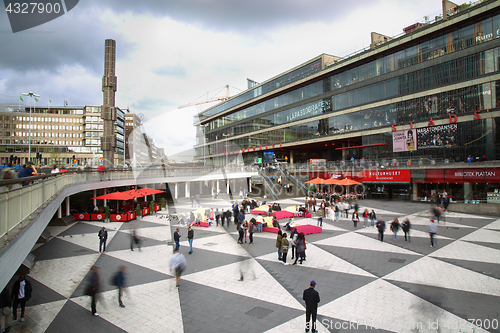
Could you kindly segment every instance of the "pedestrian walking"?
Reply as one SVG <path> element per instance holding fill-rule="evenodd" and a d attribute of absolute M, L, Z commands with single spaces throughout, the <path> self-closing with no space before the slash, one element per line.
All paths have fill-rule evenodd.
<path fill-rule="evenodd" d="M 243 225 L 244 235 L 244 242 L 247 243 L 247 235 L 249 226 L 248 225 L 248 221 L 245 220 Z"/>
<path fill-rule="evenodd" d="M 278 231 L 276 242 L 276 246 L 278 250 L 278 260 L 282 260 L 281 246 L 282 242 L 282 232 L 279 228 Z"/>
<path fill-rule="evenodd" d="M 285 233 L 283 233 L 281 243 L 282 262 L 283 262 L 284 265 L 290 265 L 286 262 L 287 258 L 287 255 L 289 247 L 289 242 L 287 238 L 287 234 Z"/>
<path fill-rule="evenodd" d="M 352 217 L 352 221 L 354 225 L 354 229 L 357 229 L 357 225 L 359 221 L 358 211 L 354 211 Z"/>
<path fill-rule="evenodd" d="M 219 224 L 220 218 L 220 213 L 218 208 L 217 208 L 214 214 L 215 214 L 216 226 L 220 225 Z"/>
<path fill-rule="evenodd" d="M 13 320 L 17 320 L 17 309 L 20 304 L 21 307 L 21 316 L 20 321 L 24 322 L 25 310 L 26 302 L 31 298 L 32 292 L 32 286 L 30 281 L 26 280 L 24 274 L 21 274 L 15 282 L 12 288 L 11 297 L 13 304 L 12 312 L 13 316 Z"/>
<path fill-rule="evenodd" d="M 364 224 L 363 226 L 365 229 L 368 223 L 369 214 L 368 209 L 365 209 L 365 211 L 363 213 Z"/>
<path fill-rule="evenodd" d="M 170 262 L 170 271 L 174 271 L 175 272 L 176 282 L 176 287 L 179 287 L 180 278 L 182 273 L 185 271 L 186 267 L 186 261 L 184 255 L 178 252 L 180 251 L 176 250 L 173 256 L 171 257 Z"/>
<path fill-rule="evenodd" d="M 99 253 L 104 253 L 106 250 L 106 244 L 108 236 L 108 233 L 105 227 L 101 227 L 103 228 L 99 231 L 98 236 L 100 241 L 99 246 Z"/>
<path fill-rule="evenodd" d="M 397 242 L 397 233 L 399 229 L 399 222 L 397 218 L 395 218 L 391 223 L 390 228 L 391 230 L 394 234 L 394 241 Z"/>
<path fill-rule="evenodd" d="M 134 244 L 138 246 L 139 251 L 141 251 L 140 238 L 138 234 L 137 226 L 133 225 L 131 225 L 131 238 L 130 245 L 131 251 L 134 251 Z"/>
<path fill-rule="evenodd" d="M 317 333 L 316 326 L 317 311 L 318 303 L 320 302 L 320 298 L 319 293 L 315 289 L 316 283 L 314 280 L 310 282 L 310 287 L 303 292 L 303 299 L 306 304 L 306 327 L 305 331 L 308 332 L 312 328 L 312 333 Z M 310 323 L 312 316 L 312 326 Z"/>
<path fill-rule="evenodd" d="M 118 296 L 119 306 L 123 308 L 125 307 L 125 306 L 122 301 L 123 292 L 126 286 L 126 277 L 125 275 L 126 271 L 126 267 L 122 265 L 119 270 L 115 275 L 114 279 L 114 283 L 118 288 Z"/>
<path fill-rule="evenodd" d="M 249 234 L 249 244 L 253 244 L 253 235 L 258 229 L 256 225 L 256 221 L 253 217 L 250 221 Z"/>
<path fill-rule="evenodd" d="M 428 228 L 427 228 L 429 233 L 430 239 L 431 246 L 430 244 L 431 249 L 433 246 L 434 248 L 434 237 L 437 232 L 437 224 L 436 224 L 434 219 L 431 219 L 429 225 L 428 223 Z"/>
<path fill-rule="evenodd" d="M 180 246 L 180 237 L 183 235 L 179 233 L 180 229 L 178 228 L 176 228 L 176 231 L 174 233 L 174 237 L 175 247 L 174 252 L 179 250 Z"/>
<path fill-rule="evenodd" d="M 0 295 L 0 332 L 3 333 L 7 332 L 10 330 L 10 326 L 8 326 L 10 319 L 12 302 L 10 296 L 9 291 L 6 286 Z"/>
<path fill-rule="evenodd" d="M 92 269 L 92 274 L 91 274 L 89 283 L 86 290 L 85 294 L 91 297 L 91 309 L 92 315 L 96 316 L 100 316 L 97 312 L 96 306 L 97 300 L 97 294 L 99 290 L 101 283 L 101 278 L 99 274 L 99 269 L 97 266 L 93 266 Z"/>
<path fill-rule="evenodd" d="M 381 242 L 383 242 L 384 232 L 386 227 L 385 222 L 383 217 L 380 217 L 380 219 L 377 223 L 377 226 L 376 224 L 379 233 L 378 237 Z"/>
<path fill-rule="evenodd" d="M 409 241 L 410 243 L 410 232 L 411 224 L 408 218 L 405 218 L 405 219 L 402 224 L 402 229 L 404 233 L 405 239 L 405 241 Z"/>
<path fill-rule="evenodd" d="M 192 225 L 188 225 L 188 234 L 187 236 L 190 248 L 190 251 L 187 253 L 191 254 L 193 253 L 193 249 L 192 245 L 194 236 L 194 231 L 191 226 Z"/>
<path fill-rule="evenodd" d="M 334 208 L 332 207 L 331 209 L 334 209 L 335 215 L 335 221 L 337 222 L 339 221 L 339 217 L 340 209 L 338 204 L 337 203 L 334 207 Z"/>

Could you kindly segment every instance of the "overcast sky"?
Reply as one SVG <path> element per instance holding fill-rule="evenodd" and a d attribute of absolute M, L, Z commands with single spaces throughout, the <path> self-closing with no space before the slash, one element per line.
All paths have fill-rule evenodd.
<path fill-rule="evenodd" d="M 262 82 L 323 53 L 344 56 L 369 45 L 371 31 L 391 36 L 400 34 L 403 28 L 423 19 L 426 15 L 432 18 L 441 12 L 441 0 L 400 1 L 366 0 L 247 0 L 81 0 L 76 7 L 61 17 L 23 32 L 12 33 L 6 12 L 0 12 L 0 103 L 18 103 L 20 93 L 31 91 L 41 95 L 40 104 L 47 105 L 50 96 L 53 106 L 61 106 L 65 98 L 71 106 L 102 105 L 101 79 L 103 74 L 104 42 L 107 38 L 115 39 L 117 44 L 116 74 L 118 78 L 117 106 L 145 116 L 147 130 L 159 146 L 165 147 L 168 156 L 191 149 L 195 143 L 194 114 L 201 111 L 200 107 L 177 109 L 180 105 L 205 100 L 208 92 L 210 98 L 225 85 L 230 85 L 231 96 L 247 88 L 247 78 Z"/>

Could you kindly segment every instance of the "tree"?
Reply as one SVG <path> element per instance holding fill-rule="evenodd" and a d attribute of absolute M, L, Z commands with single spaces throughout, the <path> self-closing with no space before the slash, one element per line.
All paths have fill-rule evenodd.
<path fill-rule="evenodd" d="M 141 211 L 140 204 L 137 204 L 136 209 L 136 216 L 137 218 L 142 217 L 142 213 Z"/>

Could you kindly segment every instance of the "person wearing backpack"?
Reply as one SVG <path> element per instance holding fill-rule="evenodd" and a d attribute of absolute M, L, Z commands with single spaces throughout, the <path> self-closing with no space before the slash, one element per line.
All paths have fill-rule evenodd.
<path fill-rule="evenodd" d="M 407 218 L 406 217 L 402 224 L 402 229 L 404 233 L 405 239 L 405 241 L 409 241 L 410 243 L 410 229 L 411 225 L 409 219 Z"/>

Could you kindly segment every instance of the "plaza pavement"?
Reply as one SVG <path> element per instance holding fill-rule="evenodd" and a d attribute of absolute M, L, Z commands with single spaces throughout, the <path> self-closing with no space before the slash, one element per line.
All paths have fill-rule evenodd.
<path fill-rule="evenodd" d="M 384 217 L 388 225 L 394 217 L 408 216 L 412 224 L 411 243 L 405 241 L 401 231 L 395 242 L 388 226 L 383 243 L 378 241 L 375 227 L 363 228 L 363 221 L 354 229 L 350 219 L 343 218 L 337 223 L 325 218 L 322 233 L 306 236 L 308 258 L 302 265 L 284 266 L 277 260 L 276 235 L 269 233 L 255 234 L 254 244 L 236 244 L 237 234 L 234 224 L 228 227 L 195 228 L 194 253 L 188 256 L 187 227 L 173 224 L 159 214 L 128 223 L 77 222 L 69 226 L 49 226 L 53 239 L 33 250 L 37 263 L 28 278 L 33 284 L 33 297 L 28 303 L 25 321 L 11 323 L 13 332 L 241 332 L 304 332 L 305 318 L 302 293 L 314 279 L 321 298 L 318 311 L 318 332 L 500 332 L 500 218 L 449 212 L 439 227 L 436 246 L 431 249 L 427 229 L 429 204 L 367 200 L 360 202 L 360 213 L 367 207 Z M 169 269 L 169 260 L 172 255 L 172 234 L 178 226 L 182 234 L 181 251 L 187 258 L 187 266 L 178 289 Z M 101 301 L 97 306 L 99 318 L 90 314 L 90 298 L 83 295 L 93 265 L 100 267 L 102 280 Z M 110 285 L 110 278 L 122 264 L 126 266 L 128 291 L 124 296 L 125 309 L 118 307 L 116 287 Z M 142 251 L 130 251 L 130 224 L 137 225 L 142 241 Z M 98 253 L 98 230 L 105 225 L 109 234 L 106 253 Z M 231 203 L 223 199 L 202 201 L 203 207 L 228 208 Z M 187 212 L 192 210 L 190 201 L 180 200 L 170 211 Z M 303 198 L 280 200 L 282 207 L 303 202 Z M 296 219 L 297 223 L 317 223 L 317 219 Z M 238 281 L 242 272 L 245 280 Z"/>

